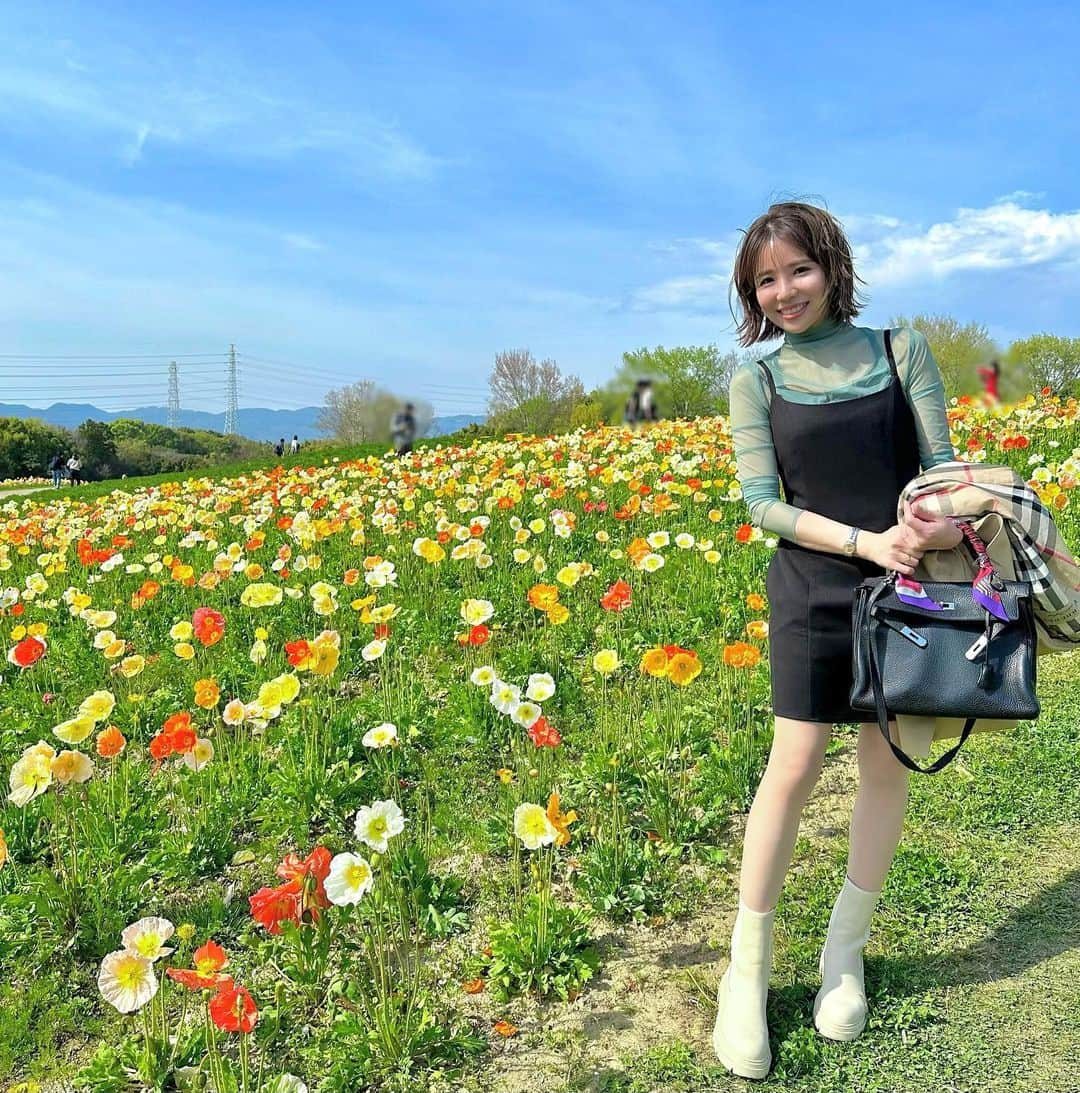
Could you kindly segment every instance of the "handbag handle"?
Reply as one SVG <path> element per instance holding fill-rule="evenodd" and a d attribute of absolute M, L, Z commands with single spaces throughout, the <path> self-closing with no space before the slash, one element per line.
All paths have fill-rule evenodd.
<path fill-rule="evenodd" d="M 872 639 L 872 629 L 867 626 L 863 628 L 864 638 L 867 648 L 871 684 L 874 697 L 879 730 L 898 760 L 911 771 L 927 774 L 937 773 L 953 760 L 973 729 L 976 717 L 967 718 L 958 743 L 946 752 L 928 767 L 922 767 L 913 760 L 891 740 L 888 727 L 888 713 L 876 653 L 876 644 Z M 882 582 L 875 590 L 868 604 L 868 611 L 890 585 Z"/>

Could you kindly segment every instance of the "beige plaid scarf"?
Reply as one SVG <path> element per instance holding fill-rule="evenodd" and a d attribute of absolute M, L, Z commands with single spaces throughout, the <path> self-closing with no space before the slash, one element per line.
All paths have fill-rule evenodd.
<path fill-rule="evenodd" d="M 1002 518 L 1012 547 L 1016 579 L 1028 583 L 1032 590 L 1033 606 L 1040 633 L 1040 642 L 1049 652 L 1076 649 L 1080 644 L 1080 568 L 1049 513 L 1032 488 L 1012 468 L 1002 465 L 972 464 L 957 461 L 940 464 L 910 481 L 901 493 L 898 508 L 898 523 L 901 518 L 903 502 L 918 500 L 921 510 L 935 515 L 960 517 L 971 521 L 994 511 Z"/>

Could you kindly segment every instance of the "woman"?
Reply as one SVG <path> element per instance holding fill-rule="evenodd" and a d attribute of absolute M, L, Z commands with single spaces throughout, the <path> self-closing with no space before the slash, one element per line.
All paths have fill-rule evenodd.
<path fill-rule="evenodd" d="M 775 730 L 769 760 L 748 817 L 742 858 L 739 909 L 732 936 L 731 962 L 720 983 L 713 1045 L 722 1064 L 741 1077 L 765 1077 L 772 1063 L 765 1015 L 775 909 L 792 854 L 802 811 L 817 780 L 833 724 L 864 721 L 849 705 L 852 654 L 851 609 L 854 586 L 889 569 L 911 576 L 924 551 L 954 547 L 962 535 L 949 521 L 907 510 L 901 523 L 894 522 L 900 491 L 920 470 L 954 459 L 940 375 L 923 335 L 914 330 L 879 331 L 852 325 L 860 309 L 851 250 L 840 224 L 824 210 L 799 202 L 775 204 L 747 229 L 736 258 L 733 285 L 742 314 L 738 330 L 744 347 L 783 335 L 781 348 L 736 372 L 731 385 L 731 417 L 738 473 L 753 522 L 780 539 L 765 582 L 770 605 L 770 669 Z M 817 1030 L 829 1039 L 852 1040 L 862 1032 L 866 1018 L 862 957 L 871 918 L 900 835 L 907 797 L 908 770 L 896 761 L 875 724 L 863 722 L 858 735 L 859 786 L 852 817 L 847 875 L 833 910 L 819 966 L 823 980 L 813 1008 Z"/>

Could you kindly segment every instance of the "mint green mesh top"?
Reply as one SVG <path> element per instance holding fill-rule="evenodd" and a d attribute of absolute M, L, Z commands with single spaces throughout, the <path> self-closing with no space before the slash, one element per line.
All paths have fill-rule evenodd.
<path fill-rule="evenodd" d="M 801 404 L 822 404 L 858 398 L 884 390 L 892 380 L 881 331 L 824 320 L 802 334 L 786 334 L 782 345 L 763 359 L 773 379 L 779 397 Z M 781 501 L 781 488 L 769 421 L 770 389 L 758 363 L 750 360 L 733 375 L 730 390 L 730 415 L 738 476 L 752 522 L 767 532 L 795 541 L 795 522 L 804 510 Z M 922 471 L 954 459 L 940 373 L 924 335 L 911 327 L 892 331 L 892 345 L 900 380 L 915 420 Z"/>

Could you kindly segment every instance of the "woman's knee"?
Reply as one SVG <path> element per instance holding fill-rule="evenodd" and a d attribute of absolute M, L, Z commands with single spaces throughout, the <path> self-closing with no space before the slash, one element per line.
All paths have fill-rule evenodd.
<path fill-rule="evenodd" d="M 908 780 L 909 770 L 895 756 L 892 750 L 881 735 L 879 726 L 875 723 L 865 723 L 860 725 L 857 749 L 857 754 L 860 779 L 885 784 L 903 783 Z M 889 722 L 891 740 L 898 741 L 898 734 L 895 722 Z"/>
<path fill-rule="evenodd" d="M 767 768 L 767 775 L 773 780 L 788 787 L 793 792 L 809 793 L 819 777 L 823 764 L 825 751 L 833 725 L 778 717 L 775 721 L 774 737 Z"/>

